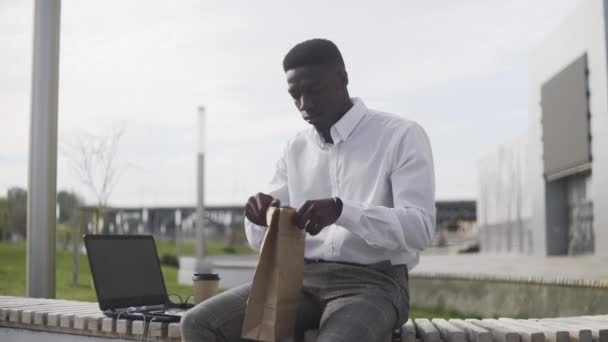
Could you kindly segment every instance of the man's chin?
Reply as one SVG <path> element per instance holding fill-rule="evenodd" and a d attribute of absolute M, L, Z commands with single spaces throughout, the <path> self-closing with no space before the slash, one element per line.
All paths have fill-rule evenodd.
<path fill-rule="evenodd" d="M 326 132 L 330 129 L 327 129 L 325 126 L 317 125 L 312 125 L 315 129 L 316 131 L 320 133 Z"/>
<path fill-rule="evenodd" d="M 323 130 L 327 127 L 326 126 L 324 123 L 320 122 L 306 122 L 309 124 L 315 128 L 315 129 L 319 130 Z"/>

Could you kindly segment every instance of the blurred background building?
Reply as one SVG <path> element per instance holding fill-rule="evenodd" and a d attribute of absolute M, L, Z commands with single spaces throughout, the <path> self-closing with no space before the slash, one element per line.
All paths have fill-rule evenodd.
<path fill-rule="evenodd" d="M 98 233 L 107 234 L 151 234 L 161 240 L 195 240 L 196 214 L 196 206 L 172 206 L 134 207 L 110 207 L 104 208 L 102 217 L 98 220 Z M 476 235 L 474 228 L 476 221 L 476 202 L 472 200 L 441 200 L 436 202 L 437 210 L 437 231 L 436 244 L 454 244 L 470 239 L 472 235 Z M 205 235 L 212 241 L 221 241 L 233 245 L 242 245 L 247 243 L 244 231 L 244 206 L 239 204 L 233 205 L 214 205 L 206 206 L 204 218 Z M 83 206 L 84 221 L 87 225 L 87 232 L 93 232 L 94 216 L 97 206 Z M 449 241 L 442 241 L 441 231 Z"/>
<path fill-rule="evenodd" d="M 478 212 L 482 251 L 544 255 L 576 255 L 585 254 L 608 255 L 602 245 L 608 243 L 608 141 L 607 9 L 608 2 L 604 0 L 582 1 L 579 7 L 531 53 L 529 64 L 529 125 L 527 134 L 501 146 L 492 154 L 480 160 L 478 168 L 479 191 Z"/>

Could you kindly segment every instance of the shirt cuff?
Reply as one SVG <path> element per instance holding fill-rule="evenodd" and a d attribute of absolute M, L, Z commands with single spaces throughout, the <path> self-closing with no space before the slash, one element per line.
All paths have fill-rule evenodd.
<path fill-rule="evenodd" d="M 362 213 L 363 209 L 359 203 L 354 201 L 341 199 L 342 203 L 342 209 L 341 214 L 336 222 L 336 224 L 345 228 L 349 230 L 353 227 L 359 226 L 360 220 Z"/>
<path fill-rule="evenodd" d="M 247 226 L 253 229 L 260 230 L 265 230 L 269 227 L 265 226 L 261 226 L 256 224 L 252 222 L 246 217 L 245 218 L 245 224 L 246 228 Z"/>

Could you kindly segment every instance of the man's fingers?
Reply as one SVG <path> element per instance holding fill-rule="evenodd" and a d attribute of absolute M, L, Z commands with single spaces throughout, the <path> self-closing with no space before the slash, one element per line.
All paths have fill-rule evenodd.
<path fill-rule="evenodd" d="M 247 205 L 245 209 L 246 217 L 252 222 L 254 222 L 256 219 L 255 215 L 253 211 L 250 206 L 251 205 Z"/>
<path fill-rule="evenodd" d="M 267 211 L 270 206 L 280 207 L 281 205 L 280 200 L 269 195 L 260 192 L 253 196 L 249 197 L 245 207 L 245 213 L 247 218 L 252 222 L 259 225 L 267 225 L 266 220 L 266 215 Z"/>
<path fill-rule="evenodd" d="M 264 202 L 262 196 L 265 194 L 259 193 L 255 196 L 255 200 L 257 207 L 258 211 L 263 211 L 265 208 Z"/>
<path fill-rule="evenodd" d="M 248 203 L 250 210 L 250 214 L 255 221 L 251 221 L 259 225 L 266 226 L 266 215 L 267 205 L 264 205 L 264 199 L 263 196 L 265 195 L 260 193 L 255 196 L 251 197 Z"/>
<path fill-rule="evenodd" d="M 307 209 L 302 216 L 302 220 L 305 222 L 309 220 L 315 220 L 315 223 L 318 219 L 315 214 L 316 206 L 313 202 L 312 204 L 309 205 Z"/>
<path fill-rule="evenodd" d="M 304 226 L 304 228 L 307 232 L 311 233 L 318 224 L 318 220 L 319 221 L 317 216 L 313 216 L 308 219 L 307 220 Z"/>
<path fill-rule="evenodd" d="M 256 216 L 259 215 L 260 207 L 258 202 L 256 198 L 255 197 L 251 197 L 253 198 L 247 203 L 249 204 L 251 209 Z"/>
<path fill-rule="evenodd" d="M 255 201 L 251 201 L 247 203 L 245 210 L 247 218 L 253 223 L 258 224 L 256 225 L 261 225 L 264 223 L 260 219 L 259 211 L 256 207 L 256 203 Z"/>
<path fill-rule="evenodd" d="M 255 199 L 252 197 L 250 197 L 246 204 L 245 211 L 246 209 L 246 213 L 253 213 L 255 205 Z"/>
<path fill-rule="evenodd" d="M 316 207 L 313 201 L 307 207 L 305 211 L 300 215 L 299 220 L 300 228 L 305 229 L 307 228 L 306 224 L 310 224 L 310 221 L 314 219 L 315 220 L 318 220 L 317 219 L 313 217 L 315 216 L 315 211 Z"/>
<path fill-rule="evenodd" d="M 306 201 L 296 212 L 295 217 L 294 215 L 295 220 L 294 220 L 296 225 L 301 229 L 305 229 L 305 226 L 306 222 L 303 218 L 304 213 L 309 209 L 307 208 L 311 205 L 311 201 Z"/>
<path fill-rule="evenodd" d="M 308 230 L 307 231 L 310 235 L 314 236 L 318 234 L 319 234 L 323 227 L 319 226 L 317 226 Z"/>
<path fill-rule="evenodd" d="M 313 236 L 318 234 L 325 226 L 321 223 L 322 218 L 319 216 L 313 216 L 309 221 L 309 222 L 308 226 L 306 230 L 309 234 Z"/>
<path fill-rule="evenodd" d="M 281 203 L 279 199 L 275 198 L 271 201 L 270 206 L 275 207 L 280 207 L 281 205 Z"/>
<path fill-rule="evenodd" d="M 296 217 L 301 217 L 308 208 L 312 203 L 312 201 L 308 200 L 296 211 Z"/>

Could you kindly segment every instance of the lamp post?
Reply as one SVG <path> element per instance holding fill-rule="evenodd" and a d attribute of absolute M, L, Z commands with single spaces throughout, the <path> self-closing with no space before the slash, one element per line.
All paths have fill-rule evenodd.
<path fill-rule="evenodd" d="M 197 165 L 197 192 L 196 221 L 196 255 L 197 265 L 196 267 L 198 272 L 205 272 L 209 270 L 209 266 L 204 262 L 205 252 L 204 211 L 205 213 L 204 199 L 204 160 L 206 149 L 205 142 L 206 120 L 206 109 L 201 105 L 198 109 L 198 142 Z"/>
<path fill-rule="evenodd" d="M 26 285 L 28 297 L 54 298 L 56 293 L 55 283 L 56 263 L 55 255 L 56 231 L 56 221 L 55 217 L 56 203 L 57 143 L 57 122 L 60 32 L 60 0 L 35 0 L 34 19 L 31 107 L 27 213 L 27 277 Z"/>
<path fill-rule="evenodd" d="M 141 220 L 140 225 L 142 225 L 145 231 L 150 231 L 152 230 L 148 227 L 148 209 L 143 207 L 141 215 Z"/>
<path fill-rule="evenodd" d="M 180 253 L 180 237 L 181 221 L 182 217 L 180 208 L 174 211 L 174 219 L 175 227 L 174 225 L 175 233 L 176 255 L 179 259 Z"/>

